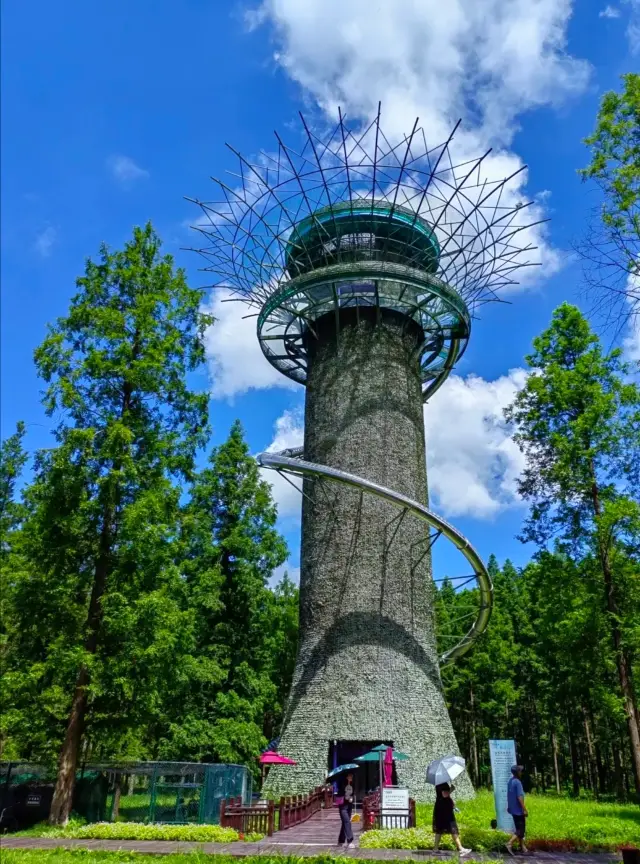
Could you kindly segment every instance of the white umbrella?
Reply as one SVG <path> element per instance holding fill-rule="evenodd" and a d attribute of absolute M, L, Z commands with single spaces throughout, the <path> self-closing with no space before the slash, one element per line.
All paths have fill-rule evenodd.
<path fill-rule="evenodd" d="M 427 769 L 426 776 L 426 782 L 435 786 L 444 783 L 450 783 L 465 771 L 465 760 L 458 756 L 449 755 L 435 760 L 430 763 Z"/>

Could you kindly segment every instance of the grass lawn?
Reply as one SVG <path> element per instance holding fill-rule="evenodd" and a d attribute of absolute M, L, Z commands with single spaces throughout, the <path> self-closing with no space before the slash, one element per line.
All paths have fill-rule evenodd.
<path fill-rule="evenodd" d="M 152 855 L 122 851 L 116 852 L 107 852 L 88 850 L 21 850 L 5 849 L 2 853 L 2 864 L 128 864 L 189 864 L 211 864 L 212 856 L 197 852 L 179 853 L 181 854 Z M 294 857 L 266 856 L 259 857 L 249 856 L 243 859 L 244 864 L 301 864 L 302 859 Z M 306 864 L 348 864 L 349 859 L 327 856 L 303 859 Z M 215 855 L 215 864 L 238 864 L 238 859 L 230 856 Z M 437 864 L 426 859 L 420 864 Z"/>
<path fill-rule="evenodd" d="M 584 848 L 591 846 L 605 848 L 615 848 L 627 843 L 640 846 L 640 806 L 633 804 L 606 803 L 546 795 L 530 795 L 526 796 L 529 815 L 527 833 L 532 846 L 538 845 L 537 841 L 553 841 L 570 840 Z M 489 829 L 491 820 L 495 817 L 493 797 L 492 793 L 482 790 L 473 801 L 457 803 L 461 812 L 457 817 L 462 832 L 466 829 Z M 417 805 L 417 827 L 431 828 L 432 805 Z"/>

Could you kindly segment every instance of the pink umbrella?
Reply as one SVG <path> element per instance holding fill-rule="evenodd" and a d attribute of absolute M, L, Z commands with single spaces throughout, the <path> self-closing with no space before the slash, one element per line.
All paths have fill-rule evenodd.
<path fill-rule="evenodd" d="M 275 764 L 296 765 L 296 762 L 274 751 L 268 751 L 260 755 L 259 760 L 260 764 Z"/>
<path fill-rule="evenodd" d="M 262 766 L 262 779 L 264 783 L 265 766 L 274 764 L 287 765 L 298 765 L 295 761 L 274 751 L 266 751 L 260 755 L 259 761 Z"/>
<path fill-rule="evenodd" d="M 384 763 L 384 786 L 392 786 L 393 759 L 393 747 L 388 747 L 385 754 Z"/>

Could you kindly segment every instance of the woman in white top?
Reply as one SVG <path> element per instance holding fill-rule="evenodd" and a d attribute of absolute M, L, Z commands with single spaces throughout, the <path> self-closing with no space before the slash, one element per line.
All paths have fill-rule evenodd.
<path fill-rule="evenodd" d="M 340 803 L 339 810 L 341 825 L 340 836 L 339 834 L 338 845 L 343 845 L 347 848 L 353 848 L 353 834 L 351 822 L 351 818 L 353 806 L 353 774 L 348 774 L 346 780 L 342 802 Z"/>

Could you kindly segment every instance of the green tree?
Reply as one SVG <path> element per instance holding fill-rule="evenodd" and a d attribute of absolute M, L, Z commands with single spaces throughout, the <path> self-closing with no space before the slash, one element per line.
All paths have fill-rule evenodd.
<path fill-rule="evenodd" d="M 171 636 L 179 612 L 170 602 L 180 573 L 172 565 L 172 543 L 179 503 L 179 479 L 191 476 L 196 449 L 206 443 L 208 398 L 189 389 L 185 376 L 203 361 L 203 332 L 212 319 L 200 313 L 201 292 L 188 287 L 183 271 L 174 269 L 172 257 L 160 255 L 161 244 L 151 225 L 137 230 L 121 252 L 102 247 L 99 261 L 88 260 L 67 315 L 56 322 L 35 354 L 36 369 L 48 385 L 43 400 L 49 414 L 63 417 L 55 431 L 56 447 L 37 456 L 34 481 L 25 496 L 29 512 L 23 531 L 22 552 L 30 567 L 16 593 L 16 618 L 23 632 L 16 634 L 16 655 L 30 642 L 31 678 L 35 686 L 43 665 L 48 667 L 53 714 L 67 717 L 50 820 L 62 824 L 69 818 L 78 759 L 90 705 L 120 696 L 121 714 L 142 688 L 160 673 L 154 650 Z M 64 682 L 75 677 L 70 704 Z"/>
<path fill-rule="evenodd" d="M 19 422 L 15 434 L 3 441 L 0 450 L 0 678 L 2 682 L 2 704 L 7 707 L 5 684 L 8 654 L 8 629 L 12 605 L 11 601 L 14 581 L 14 573 L 20 565 L 16 549 L 16 544 L 20 525 L 24 515 L 24 508 L 20 500 L 16 500 L 16 485 L 27 462 L 27 455 L 23 448 L 25 429 L 24 423 Z M 0 757 L 4 756 L 8 732 L 12 724 L 9 710 L 3 710 L 0 720 Z M 9 753 L 10 757 L 16 754 Z"/>
<path fill-rule="evenodd" d="M 640 75 L 636 73 L 622 75 L 623 87 L 622 92 L 610 91 L 603 96 L 594 131 L 585 141 L 591 152 L 591 163 L 580 172 L 585 180 L 593 180 L 601 190 L 602 201 L 586 239 L 578 248 L 586 265 L 585 272 L 588 284 L 599 307 L 603 309 L 629 313 L 634 317 L 640 314 Z"/>
<path fill-rule="evenodd" d="M 640 537 L 640 506 L 638 502 L 638 462 L 640 458 L 640 389 L 626 380 L 626 369 L 617 350 L 604 354 L 598 340 L 577 308 L 564 303 L 555 311 L 550 328 L 534 340 L 534 351 L 526 360 L 533 372 L 505 416 L 516 425 L 515 439 L 528 460 L 520 482 L 520 493 L 531 506 L 521 539 L 535 542 L 542 549 L 559 540 L 576 558 L 593 560 L 593 575 L 589 583 L 603 611 L 618 674 L 620 696 L 626 720 L 636 791 L 640 796 L 640 732 L 632 668 L 639 652 L 636 622 L 640 613 L 637 603 L 639 571 L 637 553 Z"/>
<path fill-rule="evenodd" d="M 195 620 L 195 640 L 189 680 L 183 680 L 183 691 L 176 693 L 161 751 L 164 758 L 195 758 L 206 761 L 247 762 L 255 759 L 264 744 L 264 715 L 279 696 L 272 677 L 275 645 L 272 636 L 274 598 L 267 584 L 274 570 L 286 560 L 287 546 L 275 528 L 277 513 L 269 485 L 260 478 L 258 465 L 250 455 L 240 424 L 236 421 L 226 442 L 212 452 L 208 467 L 197 475 L 184 518 L 184 572 L 188 603 Z"/>

